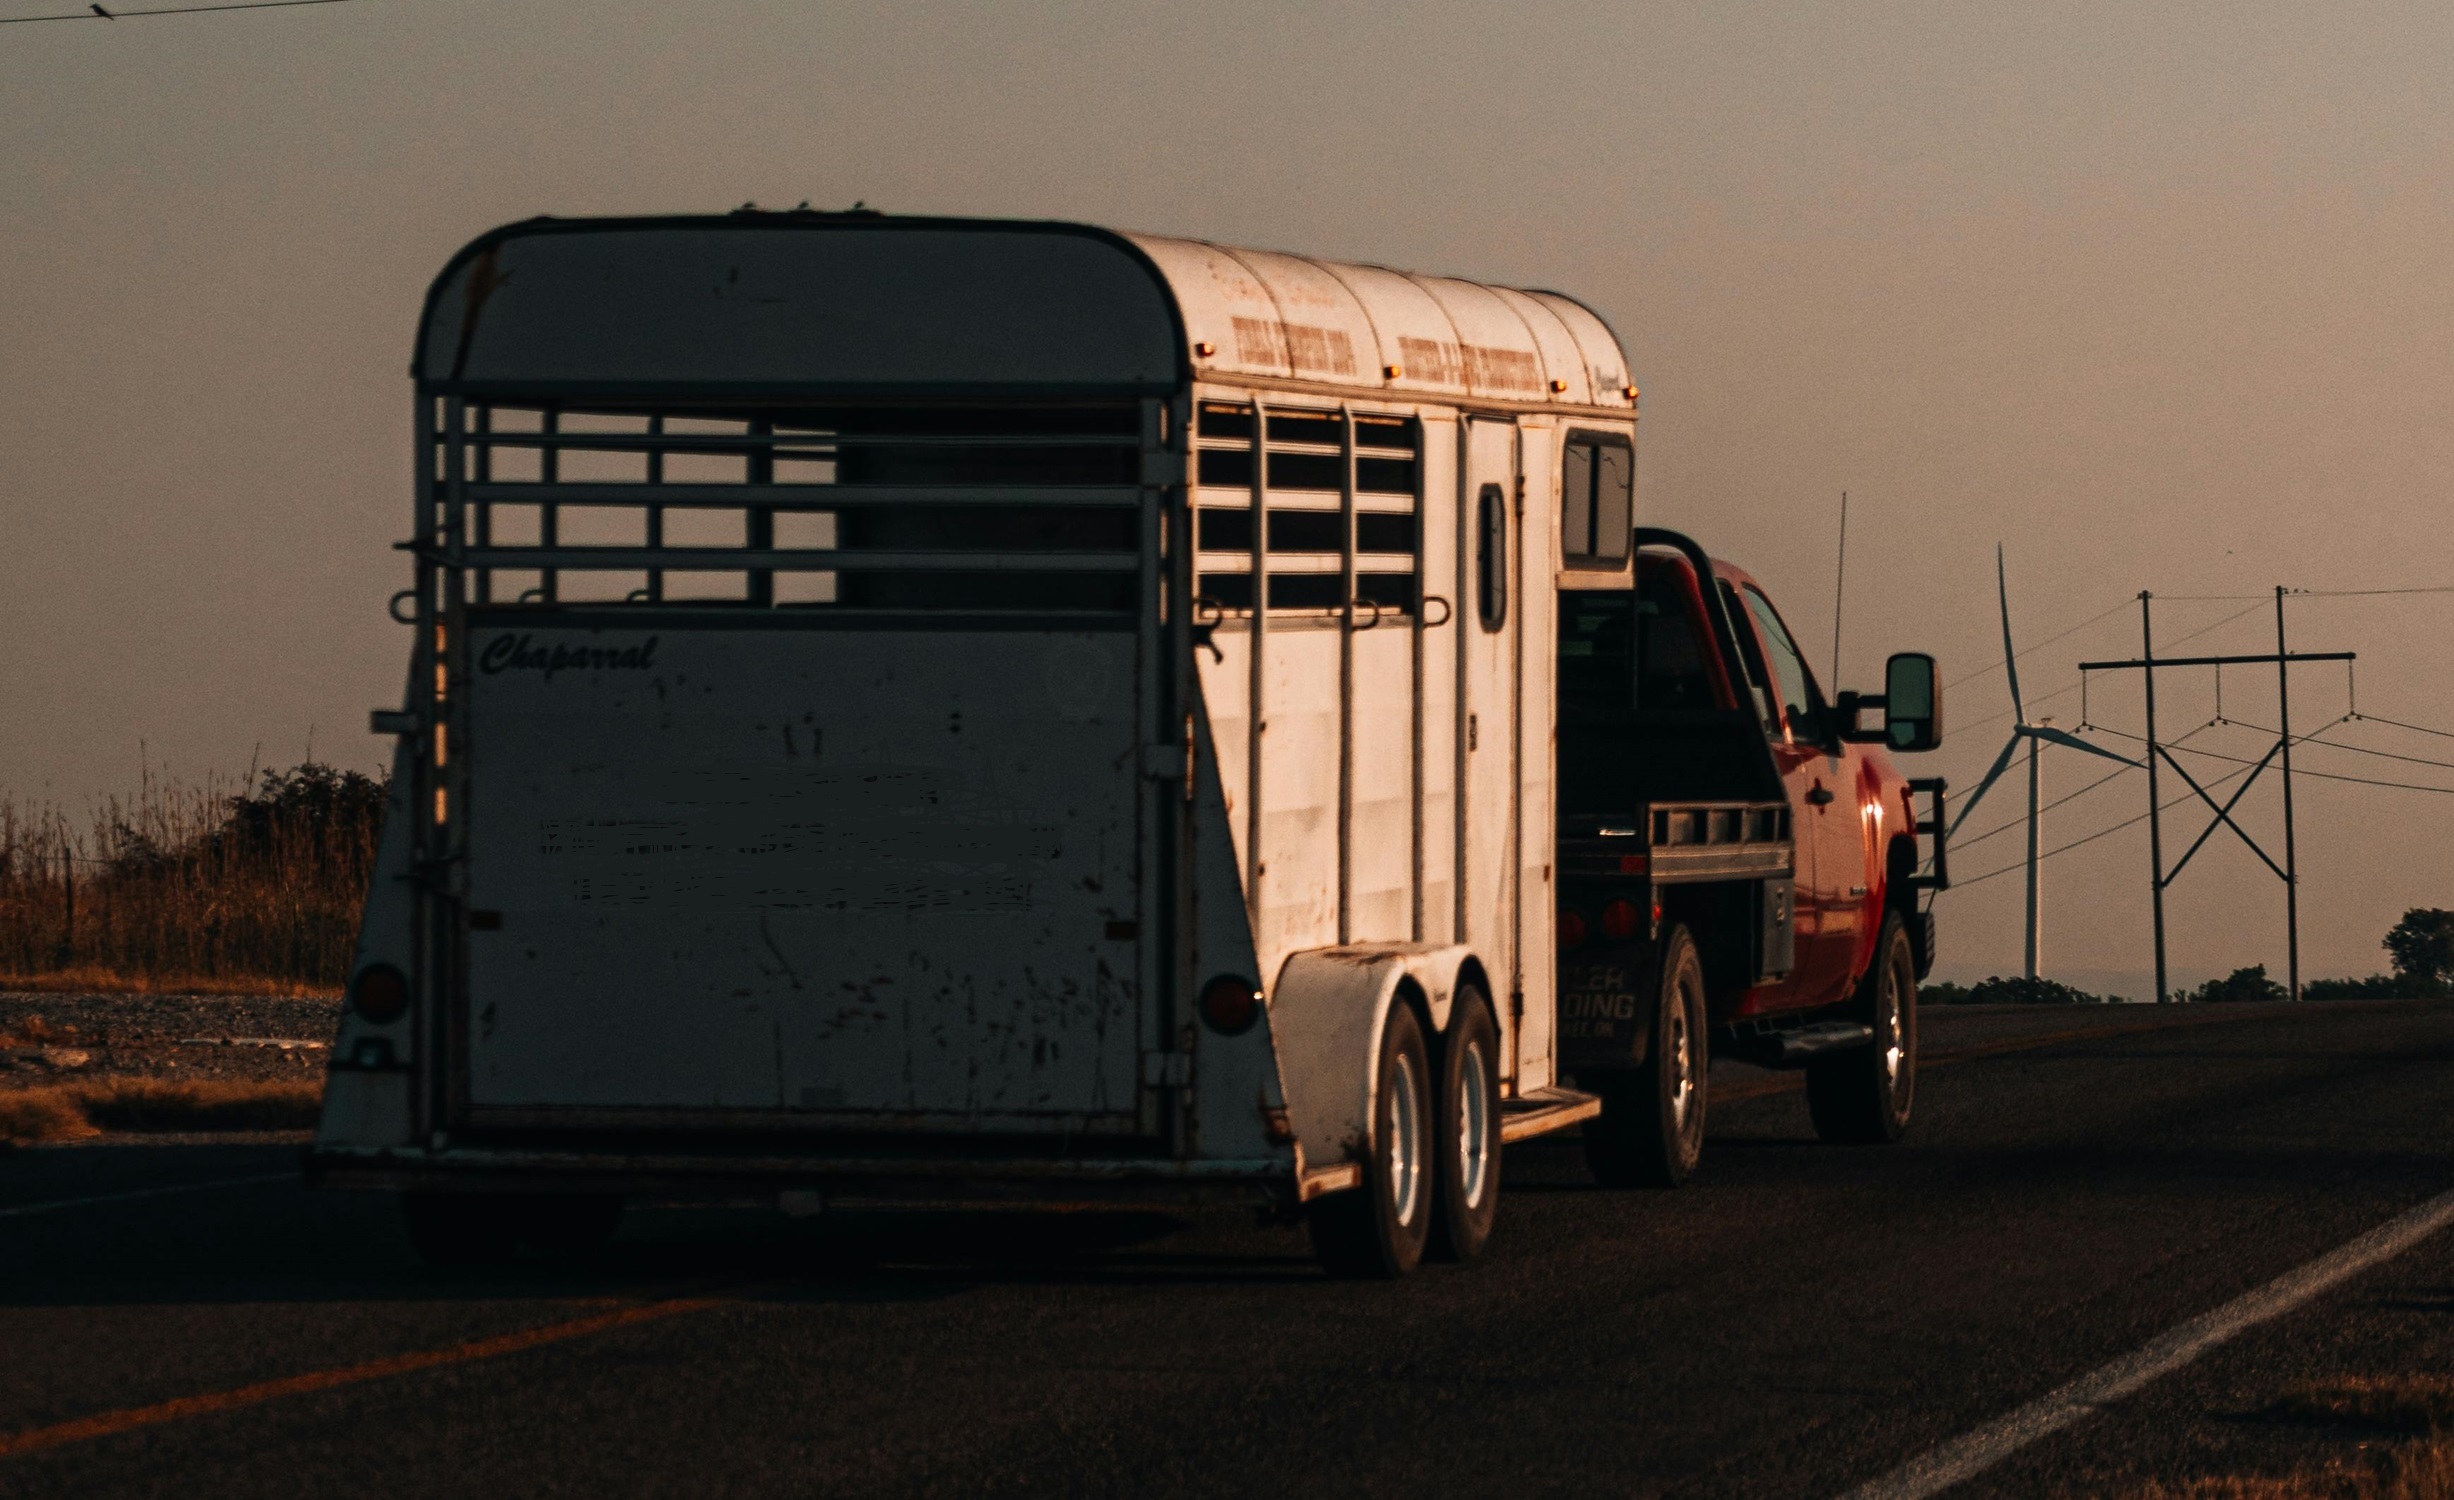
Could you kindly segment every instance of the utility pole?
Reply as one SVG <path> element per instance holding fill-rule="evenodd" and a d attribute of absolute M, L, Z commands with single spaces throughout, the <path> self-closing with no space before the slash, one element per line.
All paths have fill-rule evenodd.
<path fill-rule="evenodd" d="M 2080 662 L 2082 673 L 2104 670 L 2141 670 L 2144 681 L 2157 994 L 2158 1004 L 2169 1003 L 2164 892 L 2219 828 L 2228 828 L 2286 885 L 2289 965 L 2292 998 L 2299 999 L 2297 885 L 2290 775 L 2290 721 L 2286 689 L 2289 665 L 2298 662 L 2353 661 L 2354 652 L 2294 653 L 2286 649 L 2282 613 L 2284 589 L 2277 588 L 2278 649 L 2270 654 L 2155 658 L 2153 649 L 2149 593 L 2141 592 L 2143 656 L 2134 660 Z M 2157 740 L 2155 674 L 2157 668 L 2245 666 L 2275 664 L 2279 673 L 2279 722 L 2277 742 L 2254 764 L 2229 797 L 2220 803 L 2171 751 Z M 2156 766 L 2160 758 L 2212 812 L 2213 818 L 2168 871 L 2162 855 L 2160 791 Z M 2280 759 L 2284 786 L 2285 862 L 2279 865 L 2233 816 L 2233 811 L 2265 770 Z"/>
<path fill-rule="evenodd" d="M 2290 999 L 2298 1003 L 2302 998 L 2298 942 L 2297 879 L 2290 744 L 2292 737 L 2288 700 L 2289 658 L 2285 635 L 2284 602 L 2286 590 L 2280 583 L 2275 589 L 2278 671 L 2280 758 L 2283 815 L 2288 938 L 2288 976 Z"/>
<path fill-rule="evenodd" d="M 2153 904 L 2154 957 L 2157 1004 L 2169 1003 L 2164 893 L 2165 883 L 2161 846 L 2160 797 L 2157 768 L 2158 750 L 2155 719 L 2155 684 L 2151 613 L 2152 593 L 2143 590 L 2140 594 L 2145 690 L 2146 761 L 2148 774 Z"/>

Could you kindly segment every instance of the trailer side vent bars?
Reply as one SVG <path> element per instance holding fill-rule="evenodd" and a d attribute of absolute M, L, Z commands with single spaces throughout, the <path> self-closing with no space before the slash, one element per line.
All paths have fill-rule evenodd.
<path fill-rule="evenodd" d="M 1258 432 L 1251 404 L 1205 401 L 1197 410 L 1195 436 L 1197 592 L 1208 606 L 1224 615 L 1249 615 L 1254 607 L 1256 574 L 1265 578 L 1269 612 L 1341 615 L 1351 611 L 1368 624 L 1415 613 L 1419 593 L 1421 425 L 1411 416 L 1350 410 L 1264 409 Z"/>

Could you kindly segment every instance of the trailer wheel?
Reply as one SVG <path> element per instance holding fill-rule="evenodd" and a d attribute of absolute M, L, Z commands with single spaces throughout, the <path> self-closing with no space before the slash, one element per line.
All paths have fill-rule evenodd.
<path fill-rule="evenodd" d="M 1888 1144 L 1898 1140 L 1910 1122 L 1916 1082 L 1917 1046 L 1915 952 L 1899 912 L 1887 912 L 1876 946 L 1876 962 L 1860 987 L 1859 1010 L 1874 1029 L 1874 1043 L 1810 1063 L 1806 1071 L 1808 1104 L 1817 1133 L 1824 1141 L 1843 1144 Z"/>
<path fill-rule="evenodd" d="M 511 1260 L 517 1248 L 518 1235 L 508 1200 L 489 1195 L 438 1193 L 407 1193 L 402 1199 L 404 1225 L 413 1249 L 430 1265 L 444 1267 L 500 1264 Z"/>
<path fill-rule="evenodd" d="M 1602 1114 L 1583 1125 L 1583 1143 L 1589 1170 L 1607 1187 L 1677 1187 L 1693 1173 L 1700 1159 L 1704 1137 L 1708 1070 L 1706 993 L 1701 961 L 1694 942 L 1684 925 L 1672 925 L 1662 939 L 1659 990 L 1650 1056 L 1642 1069 L 1601 1076 L 1597 1090 L 1603 1102 Z"/>
<path fill-rule="evenodd" d="M 1478 1255 L 1490 1238 L 1499 1201 L 1502 1158 L 1497 1074 L 1498 1034 L 1488 1002 L 1476 986 L 1459 987 L 1441 1054 L 1435 1157 L 1437 1190 L 1430 1251 L 1435 1258 L 1462 1261 Z"/>
<path fill-rule="evenodd" d="M 1316 1199 L 1307 1218 L 1317 1255 L 1333 1276 L 1392 1279 L 1412 1271 L 1424 1254 L 1433 1216 L 1433 1076 L 1421 1027 L 1410 1007 L 1394 1005 L 1383 1028 L 1369 1142 L 1359 1187 Z"/>

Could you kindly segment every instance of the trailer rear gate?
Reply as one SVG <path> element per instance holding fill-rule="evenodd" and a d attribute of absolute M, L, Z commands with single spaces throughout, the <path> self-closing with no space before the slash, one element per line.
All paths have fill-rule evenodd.
<path fill-rule="evenodd" d="M 453 403 L 435 436 L 473 480 L 444 488 L 476 535 L 445 597 L 466 596 L 451 713 L 466 874 L 462 999 L 451 1018 L 457 1117 L 481 1127 L 701 1126 L 1150 1135 L 1161 1123 L 1140 1076 L 1159 1027 L 1150 1007 L 1147 779 L 1155 506 L 1137 484 L 1145 414 L 1131 403 L 1096 409 L 564 410 Z"/>

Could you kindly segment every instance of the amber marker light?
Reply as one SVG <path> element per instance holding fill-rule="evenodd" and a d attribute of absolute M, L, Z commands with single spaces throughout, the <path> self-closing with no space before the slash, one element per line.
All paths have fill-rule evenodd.
<path fill-rule="evenodd" d="M 1194 349 L 1197 356 L 1207 358 L 1214 356 L 1216 352 L 1216 345 L 1208 341 L 1200 341 L 1195 344 Z"/>

